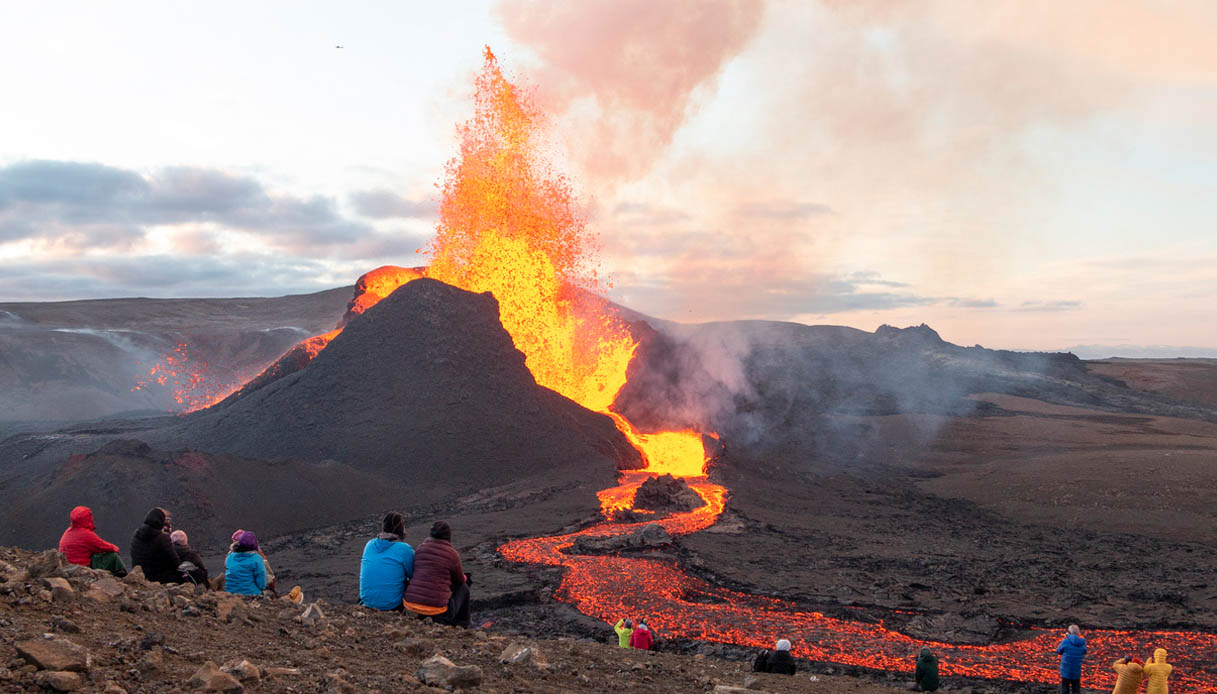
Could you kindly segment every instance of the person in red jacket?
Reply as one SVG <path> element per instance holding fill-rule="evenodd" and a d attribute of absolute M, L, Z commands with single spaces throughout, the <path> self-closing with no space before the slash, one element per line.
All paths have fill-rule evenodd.
<path fill-rule="evenodd" d="M 430 617 L 438 623 L 469 628 L 471 619 L 470 610 L 469 574 L 464 573 L 459 554 L 451 543 L 451 530 L 447 521 L 436 521 L 431 528 L 430 535 L 415 549 L 413 575 L 403 595 L 403 606 L 423 617 Z"/>
<path fill-rule="evenodd" d="M 653 642 L 652 633 L 649 628 L 644 619 L 639 619 L 637 624 L 630 638 L 630 646 L 635 649 L 648 650 L 652 648 Z"/>
<path fill-rule="evenodd" d="M 119 577 L 125 576 L 127 572 L 119 553 L 119 547 L 100 538 L 95 531 L 94 519 L 91 509 L 85 506 L 77 506 L 70 513 L 70 526 L 63 534 L 59 542 L 58 550 L 64 554 L 68 562 L 97 569 L 106 570 Z"/>

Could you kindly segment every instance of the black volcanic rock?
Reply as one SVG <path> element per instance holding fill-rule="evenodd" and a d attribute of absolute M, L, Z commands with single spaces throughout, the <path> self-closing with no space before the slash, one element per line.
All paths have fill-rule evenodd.
<path fill-rule="evenodd" d="M 421 502 L 539 474 L 612 483 L 615 469 L 641 466 L 640 459 L 607 417 L 593 413 L 535 383 L 523 357 L 499 322 L 497 301 L 491 294 L 475 294 L 427 278 L 403 286 L 353 321 L 307 367 L 242 396 L 185 418 L 176 434 L 195 448 L 265 459 L 336 460 L 403 486 Z"/>
<path fill-rule="evenodd" d="M 704 500 L 681 479 L 676 478 L 669 474 L 653 477 L 643 482 L 635 493 L 633 508 L 658 511 L 688 511 L 705 505 Z"/>

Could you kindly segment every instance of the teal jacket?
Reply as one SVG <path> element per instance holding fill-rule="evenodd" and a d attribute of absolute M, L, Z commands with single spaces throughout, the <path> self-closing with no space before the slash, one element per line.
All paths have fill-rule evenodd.
<path fill-rule="evenodd" d="M 233 551 L 228 554 L 225 561 L 226 571 L 224 589 L 230 593 L 254 596 L 260 595 L 267 588 L 267 579 L 264 561 L 261 555 L 256 551 Z"/>
<path fill-rule="evenodd" d="M 406 586 L 413 573 L 414 549 L 407 543 L 397 540 L 395 536 L 383 533 L 365 545 L 361 561 L 360 580 L 360 602 L 364 605 L 380 610 L 391 610 L 401 607 Z"/>

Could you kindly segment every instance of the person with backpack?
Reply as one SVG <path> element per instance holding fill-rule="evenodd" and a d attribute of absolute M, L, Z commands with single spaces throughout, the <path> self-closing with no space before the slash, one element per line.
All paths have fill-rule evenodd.
<path fill-rule="evenodd" d="M 930 692 L 937 691 L 940 685 L 939 676 L 938 661 L 928 646 L 922 647 L 915 663 L 914 691 L 926 691 Z"/>
<path fill-rule="evenodd" d="M 471 622 L 470 609 L 470 576 L 464 572 L 459 553 L 451 544 L 451 528 L 447 522 L 441 520 L 434 523 L 427 538 L 415 549 L 413 575 L 404 593 L 403 604 L 405 608 L 423 617 L 430 617 L 437 623 L 468 628 Z"/>
<path fill-rule="evenodd" d="M 797 667 L 791 654 L 791 642 L 786 639 L 780 639 L 776 642 L 774 651 L 765 651 L 759 654 L 753 663 L 753 671 L 778 674 L 795 675 L 797 671 Z"/>
<path fill-rule="evenodd" d="M 267 576 L 264 562 L 259 552 L 257 537 L 252 531 L 242 531 L 231 551 L 227 556 L 225 562 L 225 590 L 230 593 L 251 596 L 260 596 L 267 588 Z"/>
<path fill-rule="evenodd" d="M 147 514 L 143 523 L 134 535 L 131 544 L 131 553 L 133 565 L 141 568 L 147 580 L 162 583 L 181 583 L 182 577 L 178 567 L 181 562 L 174 548 L 170 536 L 172 529 L 172 519 L 167 511 L 159 507 L 153 509 Z"/>
<path fill-rule="evenodd" d="M 381 611 L 404 610 L 403 600 L 406 588 L 414 572 L 414 549 L 404 541 L 406 531 L 401 513 L 391 512 L 382 520 L 382 531 L 365 545 L 361 560 L 359 586 L 360 603 Z"/>
<path fill-rule="evenodd" d="M 207 569 L 199 553 L 189 546 L 187 534 L 182 530 L 178 529 L 169 534 L 175 550 L 181 562 L 179 566 L 183 576 L 183 582 L 189 582 L 210 587 Z"/>
<path fill-rule="evenodd" d="M 106 570 L 120 578 L 127 574 L 126 568 L 122 560 L 117 546 L 104 540 L 97 533 L 91 508 L 84 506 L 77 506 L 69 514 L 70 525 L 61 536 L 57 550 L 62 552 L 70 563 L 91 568 Z"/>

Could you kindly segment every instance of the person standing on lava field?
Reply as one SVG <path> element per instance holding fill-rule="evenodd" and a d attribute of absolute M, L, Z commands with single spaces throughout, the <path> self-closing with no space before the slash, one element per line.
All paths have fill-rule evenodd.
<path fill-rule="evenodd" d="M 64 554 L 69 563 L 108 571 L 119 578 L 124 577 L 127 573 L 117 546 L 100 538 L 95 531 L 94 519 L 91 509 L 85 506 L 77 506 L 69 513 L 70 526 L 62 535 L 57 549 Z"/>
<path fill-rule="evenodd" d="M 1143 669 L 1146 685 L 1145 694 L 1168 694 L 1169 690 L 1168 679 L 1174 667 L 1166 662 L 1167 653 L 1165 649 L 1158 648 L 1154 652 L 1152 658 L 1148 659 Z"/>
<path fill-rule="evenodd" d="M 402 611 L 405 590 L 414 572 L 414 549 L 404 541 L 406 531 L 401 513 L 391 512 L 382 521 L 382 532 L 366 544 L 361 560 L 359 590 L 361 604 L 382 611 Z"/>
<path fill-rule="evenodd" d="M 459 554 L 451 543 L 451 529 L 447 521 L 434 522 L 429 535 L 414 552 L 413 576 L 405 590 L 403 604 L 405 608 L 424 617 L 430 617 L 438 623 L 469 628 L 471 619 L 470 610 L 470 576 L 464 572 Z"/>
<path fill-rule="evenodd" d="M 169 534 L 175 550 L 182 563 L 178 566 L 182 569 L 181 574 L 188 578 L 190 582 L 210 588 L 208 572 L 200 554 L 188 545 L 188 535 L 182 530 L 178 529 Z"/>
<path fill-rule="evenodd" d="M 928 646 L 921 648 L 920 653 L 915 662 L 915 677 L 913 691 L 926 691 L 930 692 L 937 691 L 940 685 L 938 661 Z"/>
<path fill-rule="evenodd" d="M 1142 665 L 1136 660 L 1130 657 L 1125 657 L 1113 663 L 1113 668 L 1117 674 L 1117 680 L 1112 694 L 1137 694 L 1143 677 Z"/>
<path fill-rule="evenodd" d="M 633 624 L 631 620 L 623 618 L 616 623 L 614 629 L 618 638 L 618 644 L 620 648 L 630 648 L 630 639 L 633 632 Z"/>
<path fill-rule="evenodd" d="M 1080 694 L 1081 689 L 1080 684 L 1082 664 L 1087 651 L 1086 640 L 1081 636 L 1079 627 L 1075 624 L 1069 626 L 1067 634 L 1057 648 L 1056 653 L 1060 654 L 1060 671 L 1061 681 L 1060 690 L 1061 694 Z"/>
<path fill-rule="evenodd" d="M 149 512 L 140 528 L 134 534 L 131 545 L 132 564 L 141 568 L 147 580 L 162 583 L 180 583 L 183 577 L 177 567 L 182 563 L 173 546 L 170 536 L 172 529 L 172 519 L 168 512 L 158 507 Z"/>
<path fill-rule="evenodd" d="M 753 664 L 753 671 L 777 674 L 795 675 L 797 670 L 795 662 L 791 654 L 791 642 L 786 639 L 780 639 L 776 643 L 774 652 L 765 651 L 758 655 Z"/>

